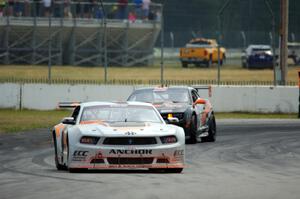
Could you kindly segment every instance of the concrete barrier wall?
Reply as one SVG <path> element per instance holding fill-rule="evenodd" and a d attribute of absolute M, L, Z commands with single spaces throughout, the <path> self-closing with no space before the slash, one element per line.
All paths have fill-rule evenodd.
<path fill-rule="evenodd" d="M 20 85 L 18 84 L 6 83 L 4 84 L 0 84 L 0 107 L 3 108 L 19 108 L 20 104 L 21 95 Z"/>
<path fill-rule="evenodd" d="M 214 87 L 212 91 L 212 96 L 211 100 L 214 107 L 216 111 L 221 112 L 243 111 L 250 112 L 275 112 L 294 113 L 298 113 L 298 105 L 299 89 L 296 87 L 237 87 L 229 86 L 227 87 Z"/>
<path fill-rule="evenodd" d="M 118 86 L 104 85 L 106 86 L 98 85 L 59 85 L 37 84 L 27 84 L 23 86 L 23 94 L 22 107 L 32 109 L 42 109 L 40 110 L 49 109 L 56 109 L 58 102 L 76 102 L 99 101 L 121 101 L 126 99 L 133 90 L 133 86 Z"/>
<path fill-rule="evenodd" d="M 30 109 L 49 110 L 57 108 L 57 102 L 70 101 L 78 101 L 82 102 L 91 101 L 124 101 L 136 87 L 132 86 L 112 85 L 59 85 L 55 84 L 51 85 L 47 84 L 10 84 L 0 84 L 0 108 L 18 108 L 20 107 Z M 298 87 L 257 87 L 219 86 L 214 86 L 212 89 L 212 96 L 210 99 L 216 112 L 231 112 L 236 111 L 259 112 L 273 112 L 298 113 L 298 103 L 299 91 Z M 208 92 L 201 89 L 200 95 L 208 99 Z"/>

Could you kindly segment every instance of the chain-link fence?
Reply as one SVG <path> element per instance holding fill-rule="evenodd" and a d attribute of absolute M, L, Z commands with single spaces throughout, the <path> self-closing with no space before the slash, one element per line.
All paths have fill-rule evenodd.
<path fill-rule="evenodd" d="M 125 4 L 117 0 L 105 1 L 103 9 L 99 1 L 75 1 L 45 0 L 41 1 L 17 0 L 1 0 L 0 5 L 0 62 L 4 64 L 49 64 L 49 56 L 52 65 L 62 65 L 105 66 L 105 52 L 109 58 L 106 64 L 110 66 L 132 66 L 161 65 L 161 48 L 163 40 L 164 52 L 164 67 L 181 67 L 179 48 L 185 46 L 191 39 L 200 37 L 212 39 L 216 39 L 220 45 L 226 48 L 226 61 L 222 69 L 228 67 L 242 68 L 242 53 L 248 45 L 255 44 L 274 45 L 277 49 L 279 44 L 280 0 L 220 0 L 216 1 L 206 0 L 191 0 L 187 1 L 175 0 L 153 0 L 147 12 L 142 5 L 138 5 L 132 0 Z M 296 61 L 300 60 L 300 52 L 298 42 L 300 42 L 300 1 L 290 0 L 289 13 L 289 40 L 293 45 L 292 55 Z M 164 31 L 161 41 L 160 34 L 162 18 Z M 220 9 L 226 4 L 228 4 L 221 14 Z M 156 80 L 150 80 L 146 83 L 156 82 Z M 104 31 L 108 38 L 104 39 Z M 125 84 L 132 80 L 124 80 Z M 63 79 L 56 82 L 65 82 Z M 232 84 L 236 84 L 233 79 Z M 213 84 L 215 80 L 211 80 Z"/>
<path fill-rule="evenodd" d="M 223 24 L 223 35 L 222 44 L 228 48 L 243 48 L 248 45 L 255 43 L 270 44 L 270 34 L 272 34 L 272 17 L 270 12 L 274 12 L 275 22 L 275 29 L 276 37 L 278 37 L 280 16 L 280 0 L 246 0 L 230 0 L 221 17 Z M 220 0 L 216 1 L 206 0 L 191 0 L 187 1 L 175 0 L 170 1 L 164 0 L 156 1 L 163 4 L 164 8 L 165 28 L 165 36 L 166 40 L 165 45 L 169 47 L 181 47 L 192 38 L 195 37 L 218 38 L 218 32 L 220 31 L 218 18 L 220 9 L 228 0 Z M 300 41 L 300 1 L 296 0 L 289 0 L 289 41 Z M 276 44 L 278 45 L 278 40 L 276 40 Z M 169 35 L 173 35 L 174 39 Z"/>

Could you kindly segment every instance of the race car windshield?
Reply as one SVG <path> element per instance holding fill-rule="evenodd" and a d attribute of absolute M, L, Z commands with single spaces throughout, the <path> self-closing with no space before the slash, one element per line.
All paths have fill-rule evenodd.
<path fill-rule="evenodd" d="M 270 51 L 272 49 L 266 48 L 254 48 L 253 51 Z"/>
<path fill-rule="evenodd" d="M 155 104 L 156 103 L 170 102 L 177 103 L 189 103 L 189 97 L 188 90 L 179 88 L 180 89 L 175 88 L 177 89 L 168 88 L 170 89 L 163 89 L 151 90 L 153 89 L 146 90 L 142 90 L 137 92 L 130 96 L 129 101 L 135 101 L 146 102 Z"/>
<path fill-rule="evenodd" d="M 91 106 L 93 107 L 88 107 L 84 108 L 82 114 L 81 118 L 81 122 L 88 121 L 94 121 L 96 120 L 105 122 L 109 123 L 118 122 L 133 122 L 137 123 L 141 122 L 162 123 L 163 123 L 160 117 L 152 107 L 140 106 L 123 106 L 125 107 L 119 106 Z"/>

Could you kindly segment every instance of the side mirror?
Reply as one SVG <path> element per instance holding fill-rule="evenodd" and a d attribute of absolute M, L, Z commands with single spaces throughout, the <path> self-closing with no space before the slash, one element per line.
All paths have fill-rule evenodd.
<path fill-rule="evenodd" d="M 172 124 L 173 123 L 178 123 L 179 121 L 179 119 L 175 117 L 169 117 L 168 119 L 168 123 Z"/>
<path fill-rule="evenodd" d="M 73 117 L 65 117 L 64 119 L 63 117 L 62 123 L 65 124 L 74 125 L 76 122 Z"/>
<path fill-rule="evenodd" d="M 202 105 L 206 104 L 206 100 L 201 98 L 198 98 L 195 103 L 196 104 L 204 104 Z"/>

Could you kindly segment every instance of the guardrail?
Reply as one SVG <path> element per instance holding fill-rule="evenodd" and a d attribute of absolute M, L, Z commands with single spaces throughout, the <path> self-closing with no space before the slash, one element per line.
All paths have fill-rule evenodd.
<path fill-rule="evenodd" d="M 104 80 L 78 80 L 59 78 L 52 78 L 50 83 L 47 78 L 36 78 L 32 79 L 24 78 L 16 78 L 13 77 L 9 78 L 1 78 L 0 83 L 38 83 L 61 84 L 88 84 L 99 85 L 104 84 Z M 108 80 L 106 84 L 111 85 L 160 85 L 160 80 L 143 80 L 115 79 L 111 79 L 113 80 Z M 216 85 L 218 84 L 217 80 L 165 80 L 165 85 Z M 273 86 L 273 81 L 220 81 L 220 85 L 246 86 Z M 298 82 L 288 81 L 285 86 L 294 86 L 298 85 Z"/>

